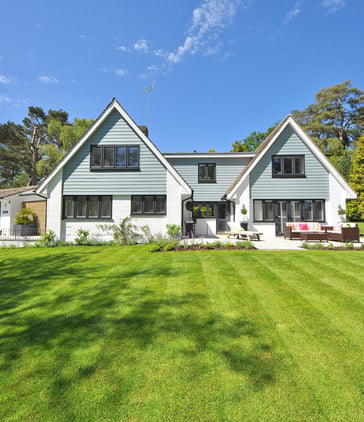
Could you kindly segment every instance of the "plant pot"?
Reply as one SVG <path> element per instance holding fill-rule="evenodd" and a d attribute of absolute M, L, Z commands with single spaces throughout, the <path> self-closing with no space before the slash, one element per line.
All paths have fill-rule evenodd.
<path fill-rule="evenodd" d="M 13 232 L 15 236 L 31 236 L 38 235 L 38 230 L 36 226 L 34 225 L 14 225 L 13 228 Z"/>

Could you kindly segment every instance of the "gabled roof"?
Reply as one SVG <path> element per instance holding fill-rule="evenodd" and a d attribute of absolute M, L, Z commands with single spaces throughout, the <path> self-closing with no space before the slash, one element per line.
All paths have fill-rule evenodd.
<path fill-rule="evenodd" d="M 227 198 L 231 198 L 235 194 L 237 189 L 243 182 L 269 149 L 279 137 L 285 128 L 290 125 L 294 131 L 306 145 L 321 163 L 335 178 L 338 182 L 345 190 L 347 193 L 349 199 L 356 198 L 356 194 L 353 190 L 321 151 L 310 138 L 296 122 L 290 114 L 284 118 L 262 143 L 257 149 L 254 157 L 244 169 L 234 182 L 225 193 Z"/>
<path fill-rule="evenodd" d="M 114 110 L 118 111 L 123 118 L 159 160 L 170 173 L 179 183 L 183 187 L 187 194 L 191 193 L 192 189 L 188 184 L 162 154 L 152 141 L 151 141 L 123 108 L 115 98 L 114 97 L 97 119 L 90 129 L 85 133 L 79 141 L 65 157 L 61 161 L 57 166 L 45 180 L 41 182 L 37 190 L 38 193 L 42 193 L 50 182 L 56 175 L 69 161 L 88 140 L 95 132 L 110 114 Z"/>
<path fill-rule="evenodd" d="M 27 192 L 31 192 L 31 191 L 35 192 L 36 188 L 36 186 L 29 186 L 25 187 L 11 188 L 4 189 L 0 189 L 0 199 L 3 199 L 12 196 L 20 194 Z"/>

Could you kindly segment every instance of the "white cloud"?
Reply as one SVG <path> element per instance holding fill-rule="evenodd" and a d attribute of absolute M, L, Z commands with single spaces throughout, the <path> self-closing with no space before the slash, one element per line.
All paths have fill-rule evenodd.
<path fill-rule="evenodd" d="M 296 2 L 292 10 L 289 11 L 286 16 L 284 22 L 286 23 L 298 16 L 301 12 L 302 11 L 301 6 L 301 2 L 299 1 L 297 2 Z"/>
<path fill-rule="evenodd" d="M 188 30 L 184 43 L 178 47 L 176 51 L 168 54 L 167 59 L 170 63 L 177 63 L 181 62 L 186 54 L 194 54 L 201 51 L 208 54 L 214 54 L 214 47 L 209 44 L 217 38 L 220 32 L 229 24 L 236 13 L 241 0 L 205 0 L 200 7 L 193 10 L 192 15 L 192 24 Z M 215 48 L 215 53 L 221 49 Z"/>
<path fill-rule="evenodd" d="M 322 6 L 326 9 L 328 13 L 333 13 L 339 10 L 345 6 L 346 2 L 345 0 L 323 0 L 322 2 Z"/>
<path fill-rule="evenodd" d="M 14 101 L 7 95 L 0 95 L 0 103 L 10 104 Z"/>
<path fill-rule="evenodd" d="M 0 84 L 9 85 L 12 81 L 11 79 L 2 74 L 0 74 Z"/>
<path fill-rule="evenodd" d="M 129 51 L 131 50 L 126 47 L 121 45 L 121 46 L 116 47 L 116 50 L 124 52 L 131 52 Z"/>
<path fill-rule="evenodd" d="M 43 84 L 47 85 L 54 84 L 58 84 L 59 82 L 59 80 L 52 76 L 42 75 L 38 77 L 39 81 Z"/>
<path fill-rule="evenodd" d="M 134 44 L 133 46 L 136 51 L 144 52 L 147 53 L 149 49 L 148 47 L 147 40 L 143 39 L 141 39 L 135 43 Z"/>
<path fill-rule="evenodd" d="M 116 69 L 115 72 L 116 75 L 121 77 L 127 75 L 128 73 L 128 71 L 124 69 L 120 68 L 118 69 Z"/>

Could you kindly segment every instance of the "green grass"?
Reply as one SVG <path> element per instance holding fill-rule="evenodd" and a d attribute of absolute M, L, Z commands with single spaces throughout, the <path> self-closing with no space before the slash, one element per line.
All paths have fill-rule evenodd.
<path fill-rule="evenodd" d="M 46 249 L 0 250 L 0 421 L 291 421 L 363 421 L 363 381 L 364 331 L 363 310 L 364 256 L 362 252 L 294 251 L 219 251 L 147 253 L 148 246 L 129 247 L 71 247 Z"/>
<path fill-rule="evenodd" d="M 357 222 L 357 223 L 359 227 L 359 231 L 362 236 L 364 236 L 364 222 Z"/>

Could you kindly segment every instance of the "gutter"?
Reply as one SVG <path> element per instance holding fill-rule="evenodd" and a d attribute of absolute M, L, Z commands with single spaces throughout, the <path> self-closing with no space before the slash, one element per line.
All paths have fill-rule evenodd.
<path fill-rule="evenodd" d="M 190 197 L 188 197 L 182 200 L 182 204 L 181 217 L 181 221 L 182 235 L 183 233 L 183 222 L 184 224 L 183 217 L 184 209 L 184 205 L 186 201 L 191 200 L 193 201 L 193 195 L 194 193 L 192 188 L 191 187 L 191 192 L 192 192 Z"/>

